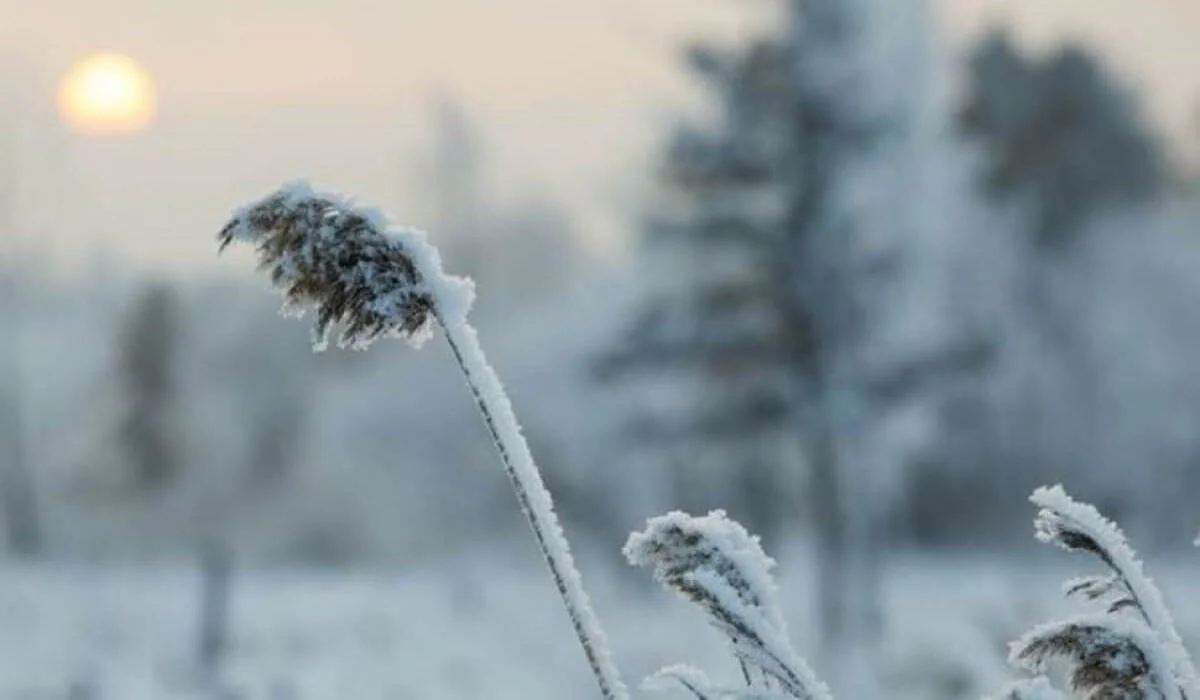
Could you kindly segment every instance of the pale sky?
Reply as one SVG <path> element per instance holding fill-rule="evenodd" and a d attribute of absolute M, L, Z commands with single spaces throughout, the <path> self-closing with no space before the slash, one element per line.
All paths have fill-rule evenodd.
<path fill-rule="evenodd" d="M 428 98 L 439 91 L 457 95 L 482 121 L 498 198 L 532 193 L 561 198 L 584 213 L 583 231 L 598 248 L 612 247 L 626 234 L 617 201 L 638 194 L 647 158 L 667 117 L 696 98 L 677 61 L 677 46 L 686 37 L 733 36 L 754 25 L 758 0 L 287 0 L 0 0 L 0 75 L 19 76 L 7 96 L 18 98 L 20 195 L 17 216 L 25 243 L 81 259 L 99 248 L 152 266 L 191 267 L 214 260 L 211 236 L 232 207 L 290 178 L 310 177 L 318 186 L 347 191 L 388 208 L 402 222 L 424 223 L 412 166 L 429 134 Z M 1194 134 L 1200 90 L 1200 0 L 936 0 L 942 44 L 952 51 L 993 18 L 1013 22 L 1033 45 L 1043 46 L 1064 35 L 1084 38 L 1104 48 L 1123 77 L 1146 92 L 1154 118 L 1168 132 Z M 101 49 L 136 57 L 154 77 L 160 89 L 158 118 L 151 130 L 132 136 L 100 139 L 69 134 L 58 122 L 54 104 L 58 81 L 76 59 Z"/>

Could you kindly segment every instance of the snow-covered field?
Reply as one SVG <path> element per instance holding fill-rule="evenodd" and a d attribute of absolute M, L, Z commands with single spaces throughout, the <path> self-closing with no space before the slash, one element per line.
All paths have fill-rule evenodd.
<path fill-rule="evenodd" d="M 231 658 L 225 667 L 222 692 L 201 689 L 194 667 L 197 576 L 187 569 L 128 570 L 9 566 L 0 576 L 0 698 L 193 698 L 204 697 L 294 699 L 456 698 L 523 699 L 594 697 L 594 688 L 557 598 L 542 571 L 499 563 L 500 557 L 484 555 L 408 573 L 370 574 L 275 572 L 241 573 L 236 581 Z M 878 666 L 891 698 L 978 697 L 1005 679 L 1005 643 L 1033 622 L 1074 609 L 1058 597 L 1060 580 L 1075 572 L 1067 566 L 997 561 L 973 563 L 911 558 L 893 568 L 886 587 L 888 623 Z M 733 680 L 737 672 L 718 639 L 687 606 L 639 581 L 595 574 L 593 566 L 587 580 L 630 685 L 660 665 L 687 660 Z M 787 558 L 780 574 L 783 601 L 796 642 L 820 672 L 803 558 Z M 1177 565 L 1165 570 L 1151 563 L 1188 639 L 1200 630 L 1200 609 L 1186 604 L 1200 589 L 1200 568 Z"/>

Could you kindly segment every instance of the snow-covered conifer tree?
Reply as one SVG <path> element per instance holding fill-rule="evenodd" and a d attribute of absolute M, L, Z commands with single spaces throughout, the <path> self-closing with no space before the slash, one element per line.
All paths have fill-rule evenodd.
<path fill-rule="evenodd" d="M 984 356 L 971 341 L 950 338 L 936 325 L 936 307 L 914 280 L 928 272 L 928 247 L 917 211 L 922 202 L 921 161 L 915 143 L 923 128 L 923 3 L 862 0 L 808 0 L 785 3 L 783 30 L 733 48 L 697 47 L 688 54 L 691 68 L 709 90 L 717 109 L 714 120 L 680 126 L 667 148 L 662 169 L 666 192 L 650 217 L 645 236 L 657 269 L 671 273 L 679 284 L 660 284 L 603 368 L 615 373 L 671 370 L 691 378 L 694 410 L 678 415 L 638 417 L 638 434 L 657 440 L 698 442 L 724 461 L 734 499 L 727 507 L 772 541 L 791 509 L 787 487 L 792 456 L 785 447 L 799 443 L 817 530 L 821 638 L 830 659 L 870 643 L 881 534 L 885 497 L 912 447 L 896 436 L 900 417 L 929 413 L 930 398 L 947 375 L 972 371 Z"/>

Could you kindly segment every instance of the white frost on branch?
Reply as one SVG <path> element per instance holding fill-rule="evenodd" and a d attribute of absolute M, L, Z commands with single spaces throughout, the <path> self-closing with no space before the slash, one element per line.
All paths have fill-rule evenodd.
<path fill-rule="evenodd" d="M 611 656 L 608 641 L 587 594 L 569 548 L 568 540 L 557 518 L 550 493 L 545 486 L 506 393 L 496 373 L 487 362 L 474 328 L 464 320 L 443 323 L 443 328 L 493 437 L 523 512 L 533 528 L 540 547 L 554 577 L 555 583 L 566 604 L 571 621 L 604 688 L 606 697 L 623 700 L 629 696 Z"/>
<path fill-rule="evenodd" d="M 1120 577 L 1115 574 L 1103 576 L 1087 576 L 1070 579 L 1063 583 L 1063 592 L 1066 598 L 1082 598 L 1089 601 L 1094 601 L 1117 595 L 1117 590 L 1121 583 Z"/>
<path fill-rule="evenodd" d="M 682 664 L 678 664 L 662 668 L 646 678 L 642 684 L 643 689 L 653 691 L 664 691 L 672 689 L 676 685 L 682 686 L 699 700 L 714 700 L 720 696 L 721 692 L 714 685 L 705 672 L 693 666 Z"/>

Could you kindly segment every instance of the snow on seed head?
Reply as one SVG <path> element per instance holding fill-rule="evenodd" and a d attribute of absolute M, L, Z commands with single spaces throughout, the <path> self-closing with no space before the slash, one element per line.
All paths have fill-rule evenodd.
<path fill-rule="evenodd" d="M 239 209 L 217 236 L 222 250 L 237 240 L 255 246 L 259 264 L 285 298 L 284 312 L 300 315 L 311 308 L 316 311 L 314 347 L 323 348 L 333 327 L 338 327 L 338 345 L 362 348 L 381 337 L 396 336 L 418 346 L 429 336 L 434 320 L 464 319 L 473 298 L 473 284 L 468 280 L 444 275 L 437 251 L 418 230 L 391 227 L 381 213 L 338 195 L 315 192 L 306 182 L 289 183 L 263 199 Z"/>

